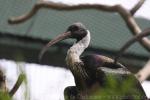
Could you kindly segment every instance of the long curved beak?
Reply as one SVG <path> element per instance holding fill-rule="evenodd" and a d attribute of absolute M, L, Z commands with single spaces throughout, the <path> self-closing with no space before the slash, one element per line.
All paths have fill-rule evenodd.
<path fill-rule="evenodd" d="M 71 36 L 71 32 L 69 31 L 67 32 L 66 32 L 62 34 L 59 35 L 48 43 L 44 46 L 39 55 L 39 62 L 46 51 L 47 51 L 49 47 L 53 45 L 62 40 L 69 38 Z"/>

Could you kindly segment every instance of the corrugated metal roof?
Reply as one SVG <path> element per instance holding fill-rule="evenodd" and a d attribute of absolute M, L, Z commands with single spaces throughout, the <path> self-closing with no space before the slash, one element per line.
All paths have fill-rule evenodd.
<path fill-rule="evenodd" d="M 60 33 L 64 32 L 69 25 L 75 22 L 79 21 L 83 23 L 87 26 L 91 33 L 92 40 L 90 45 L 94 48 L 102 48 L 110 50 L 116 50 L 118 49 L 132 36 L 130 32 L 126 26 L 124 22 L 118 14 L 114 13 L 108 13 L 95 10 L 87 9 L 89 10 L 68 11 L 59 11 L 48 9 L 42 9 L 32 18 L 24 23 L 16 25 L 9 25 L 7 22 L 8 18 L 21 15 L 29 11 L 32 7 L 36 1 L 37 0 L 0 0 L 0 32 L 5 33 L 5 34 L 10 33 L 16 35 L 25 36 L 29 36 L 33 38 L 40 38 L 44 40 L 51 39 Z M 142 48 L 137 42 L 136 44 L 129 49 L 129 51 L 137 54 L 148 55 L 150 54 Z M 140 18 L 136 18 L 136 19 L 138 23 L 142 28 L 142 29 L 146 28 L 150 26 L 150 21 L 145 19 Z M 66 43 L 70 43 L 70 41 L 68 42 Z"/>

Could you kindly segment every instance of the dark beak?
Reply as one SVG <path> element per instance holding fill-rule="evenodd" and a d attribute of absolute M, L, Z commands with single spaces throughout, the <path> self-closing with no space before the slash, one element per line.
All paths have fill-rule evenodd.
<path fill-rule="evenodd" d="M 42 57 L 49 47 L 53 45 L 62 40 L 69 38 L 71 36 L 71 32 L 69 31 L 70 32 L 66 32 L 57 36 L 56 38 L 52 40 L 48 43 L 47 42 L 46 46 L 44 46 L 39 55 L 39 61 L 40 61 Z"/>

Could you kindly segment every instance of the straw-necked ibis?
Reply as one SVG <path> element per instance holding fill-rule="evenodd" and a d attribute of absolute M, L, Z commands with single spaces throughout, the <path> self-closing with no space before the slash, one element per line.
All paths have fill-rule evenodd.
<path fill-rule="evenodd" d="M 48 48 L 49 47 L 62 40 L 70 38 L 75 39 L 76 41 L 70 49 L 68 50 L 66 58 L 66 62 L 68 67 L 72 73 L 74 77 L 76 86 L 71 86 L 66 88 L 64 92 L 67 99 L 73 100 L 84 99 L 93 93 L 94 91 L 99 90 L 104 87 L 107 87 L 107 81 L 106 74 L 114 75 L 116 80 L 118 80 L 117 82 L 121 85 L 117 86 L 115 86 L 119 88 L 123 83 L 123 80 L 125 80 L 130 76 L 135 80 L 136 86 L 131 87 L 138 91 L 140 91 L 142 99 L 144 99 L 147 97 L 146 96 L 140 84 L 136 79 L 133 74 L 130 73 L 122 64 L 118 63 L 114 64 L 114 60 L 105 56 L 94 54 L 89 55 L 81 57 L 81 55 L 85 49 L 89 46 L 90 40 L 90 32 L 82 23 L 78 22 L 77 22 L 68 27 L 68 29 L 62 34 L 61 34 L 54 39 L 49 42 L 42 50 L 39 57 L 40 59 L 44 53 Z M 132 93 L 131 95 L 130 91 L 131 93 L 130 89 L 128 94 L 116 94 L 117 97 L 117 95 L 121 98 L 118 100 L 123 100 L 121 99 L 127 100 L 131 100 L 131 98 L 137 94 Z M 111 89 L 109 90 L 112 92 L 113 92 Z M 85 98 L 82 98 L 82 97 L 86 97 Z"/>

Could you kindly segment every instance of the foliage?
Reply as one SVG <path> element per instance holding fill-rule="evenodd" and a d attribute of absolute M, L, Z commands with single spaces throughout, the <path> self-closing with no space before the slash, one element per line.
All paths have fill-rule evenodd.
<path fill-rule="evenodd" d="M 7 93 L 0 91 L 0 100 L 11 100 L 11 97 L 7 94 L 9 93 Z"/>
<path fill-rule="evenodd" d="M 120 77 L 122 78 L 118 77 L 121 79 L 116 79 L 116 77 L 111 76 L 113 75 L 108 75 L 106 80 L 105 87 L 102 88 L 94 93 L 93 94 L 90 98 L 92 99 L 90 100 L 95 100 L 93 99 L 98 100 L 123 100 L 121 99 L 125 100 L 124 99 L 126 100 L 128 98 L 132 98 L 132 100 L 141 100 L 142 96 L 142 92 L 139 90 L 138 89 L 136 86 L 137 86 L 137 82 L 138 82 L 135 77 L 131 75 L 132 76 L 124 77 Z"/>

